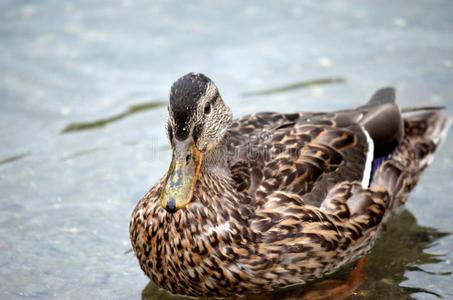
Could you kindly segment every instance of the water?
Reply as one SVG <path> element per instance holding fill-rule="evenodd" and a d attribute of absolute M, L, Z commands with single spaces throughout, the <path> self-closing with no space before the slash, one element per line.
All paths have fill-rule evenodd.
<path fill-rule="evenodd" d="M 213 79 L 236 116 L 258 111 L 328 110 L 350 107 L 364 102 L 375 89 L 387 85 L 395 85 L 401 105 L 447 105 L 451 114 L 453 103 L 453 3 L 449 1 L 386 2 L 336 1 L 263 1 L 252 3 L 225 1 L 180 2 L 174 1 L 109 1 L 67 3 L 48 0 L 38 2 L 5 0 L 0 3 L 0 165 L 0 299 L 82 299 L 138 299 L 143 294 L 145 299 L 172 298 L 168 294 L 149 285 L 132 254 L 124 254 L 129 250 L 128 225 L 130 213 L 136 202 L 167 168 L 170 155 L 163 128 L 166 110 L 162 104 L 173 81 L 189 71 L 203 72 Z M 387 230 L 371 254 L 366 269 L 367 278 L 353 299 L 421 299 L 452 298 L 453 225 L 451 193 L 453 141 L 450 134 L 413 193 L 403 213 L 391 220 Z M 296 296 L 302 287 L 282 293 Z M 333 276 L 344 278 L 345 271 Z"/>

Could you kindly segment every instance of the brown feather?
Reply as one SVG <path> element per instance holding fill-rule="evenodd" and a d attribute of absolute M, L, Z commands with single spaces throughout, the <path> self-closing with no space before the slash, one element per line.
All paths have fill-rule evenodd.
<path fill-rule="evenodd" d="M 394 208 L 404 203 L 410 190 L 414 187 L 423 169 L 427 166 L 447 127 L 448 118 L 436 112 L 408 117 L 401 123 L 400 115 L 393 121 L 396 113 L 392 90 L 386 89 L 376 94 L 368 104 L 353 110 L 330 113 L 306 113 L 288 114 L 264 113 L 243 117 L 232 124 L 224 141 L 228 165 L 226 172 L 211 171 L 206 166 L 195 188 L 192 201 L 185 207 L 171 214 L 161 207 L 158 199 L 163 180 L 153 187 L 140 201 L 132 213 L 130 231 L 132 245 L 143 271 L 158 285 L 174 293 L 195 296 L 229 296 L 235 294 L 258 293 L 294 284 L 299 284 L 332 272 L 369 251 L 377 237 L 384 221 Z M 390 153 L 390 157 L 376 171 L 369 188 L 361 185 L 369 145 L 363 127 L 368 129 L 379 151 Z"/>

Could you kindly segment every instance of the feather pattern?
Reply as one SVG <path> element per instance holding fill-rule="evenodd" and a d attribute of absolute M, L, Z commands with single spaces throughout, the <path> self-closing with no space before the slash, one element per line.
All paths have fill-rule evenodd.
<path fill-rule="evenodd" d="M 367 253 L 376 239 L 384 221 L 393 210 L 405 202 L 410 191 L 416 184 L 422 171 L 429 163 L 447 126 L 448 118 L 436 111 L 403 118 L 394 100 L 394 90 L 388 88 L 377 92 L 369 103 L 356 109 L 329 113 L 297 113 L 293 114 L 261 113 L 246 116 L 234 121 L 229 128 L 222 147 L 226 162 L 225 172 L 212 171 L 208 162 L 204 165 L 191 202 L 184 208 L 170 214 L 159 205 L 159 195 L 164 183 L 165 176 L 140 200 L 132 214 L 130 232 L 133 247 L 143 271 L 158 285 L 174 293 L 195 296 L 228 296 L 236 294 L 259 293 L 290 285 L 302 283 L 329 273 Z M 369 167 L 370 184 L 362 184 L 369 151 L 376 157 L 386 157 L 372 175 Z"/>

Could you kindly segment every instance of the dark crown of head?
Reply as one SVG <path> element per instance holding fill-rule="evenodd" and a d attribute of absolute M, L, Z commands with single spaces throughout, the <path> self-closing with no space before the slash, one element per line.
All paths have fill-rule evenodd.
<path fill-rule="evenodd" d="M 206 92 L 208 85 L 211 81 L 208 77 L 202 74 L 198 73 L 190 73 L 185 75 L 180 78 L 172 85 L 170 95 L 170 105 L 173 112 L 192 110 L 196 109 L 198 101 L 202 95 Z"/>
<path fill-rule="evenodd" d="M 170 93 L 170 110 L 174 120 L 174 135 L 179 140 L 185 140 L 189 134 L 189 124 L 191 123 L 196 111 L 199 99 L 206 91 L 211 80 L 205 75 L 197 73 L 189 73 L 180 78 L 172 85 Z"/>

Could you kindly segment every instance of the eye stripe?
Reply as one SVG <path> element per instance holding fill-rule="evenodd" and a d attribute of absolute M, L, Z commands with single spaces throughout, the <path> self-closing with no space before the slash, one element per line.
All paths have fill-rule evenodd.
<path fill-rule="evenodd" d="M 174 140 L 173 139 L 173 131 L 171 125 L 169 125 L 168 128 L 168 136 L 170 141 Z"/>
<path fill-rule="evenodd" d="M 204 112 L 206 115 L 210 113 L 211 111 L 211 102 L 207 102 L 205 105 L 204 110 Z"/>
<path fill-rule="evenodd" d="M 198 125 L 197 124 L 194 128 L 192 135 L 194 142 L 198 142 L 197 141 L 201 134 L 202 128 L 202 126 Z"/>

